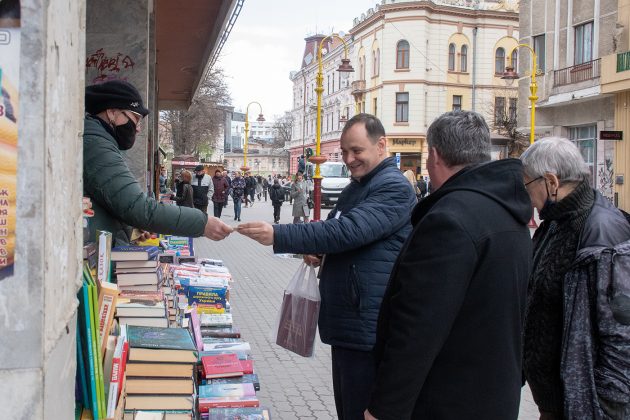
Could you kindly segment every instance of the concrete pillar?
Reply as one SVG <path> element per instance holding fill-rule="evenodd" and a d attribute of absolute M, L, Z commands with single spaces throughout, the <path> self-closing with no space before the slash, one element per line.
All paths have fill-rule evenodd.
<path fill-rule="evenodd" d="M 144 103 L 150 108 L 155 103 L 153 95 L 149 95 L 150 89 L 154 84 L 154 80 L 149 77 L 149 69 L 153 67 L 151 50 L 152 42 L 149 36 L 153 24 L 152 12 L 154 3 L 150 0 L 136 0 L 132 1 L 122 0 L 87 0 L 85 82 L 88 85 L 116 79 L 128 81 L 137 87 L 143 98 Z M 152 184 L 148 164 L 153 162 L 153 148 L 148 140 L 153 131 L 153 120 L 149 118 L 144 121 L 144 128 L 138 135 L 134 147 L 125 153 L 129 167 L 141 184 L 149 189 Z"/>
<path fill-rule="evenodd" d="M 77 294 L 79 285 L 82 237 L 81 226 L 83 98 L 85 47 L 85 2 L 80 0 L 21 0 L 19 71 L 18 143 L 15 269 L 13 275 L 0 280 L 0 414 L 1 419 L 65 420 L 74 418 L 75 350 Z"/>

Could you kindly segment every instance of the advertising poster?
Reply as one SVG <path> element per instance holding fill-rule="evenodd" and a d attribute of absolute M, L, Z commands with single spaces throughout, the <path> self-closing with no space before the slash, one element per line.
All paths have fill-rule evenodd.
<path fill-rule="evenodd" d="M 0 281 L 13 274 L 13 269 L 15 249 L 16 197 L 17 154 L 19 107 L 19 96 L 18 92 L 19 80 L 20 48 L 20 0 L 0 0 Z"/>

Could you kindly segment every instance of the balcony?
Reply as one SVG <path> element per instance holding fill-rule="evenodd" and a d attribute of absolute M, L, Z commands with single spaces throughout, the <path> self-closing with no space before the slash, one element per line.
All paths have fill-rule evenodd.
<path fill-rule="evenodd" d="M 623 53 L 612 54 L 602 57 L 601 72 L 601 81 L 602 93 L 616 93 L 630 90 L 630 51 L 622 52 Z"/>
<path fill-rule="evenodd" d="M 582 82 L 598 78 L 600 77 L 600 59 L 595 60 L 579 64 L 559 70 L 554 71 L 554 82 L 553 86 L 556 87 L 568 85 Z"/>
<path fill-rule="evenodd" d="M 364 80 L 356 80 L 352 82 L 352 89 L 351 93 L 354 95 L 364 93 L 366 88 L 366 81 Z"/>

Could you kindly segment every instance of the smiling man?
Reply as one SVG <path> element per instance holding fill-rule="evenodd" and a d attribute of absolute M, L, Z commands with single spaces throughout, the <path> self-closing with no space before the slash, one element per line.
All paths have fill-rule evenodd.
<path fill-rule="evenodd" d="M 396 165 L 395 159 L 387 156 L 384 127 L 377 118 L 368 114 L 358 114 L 347 122 L 341 135 L 341 147 L 344 161 L 351 171 L 352 181 L 343 191 L 334 209 L 330 212 L 326 221 L 313 223 L 290 225 L 273 225 L 263 222 L 244 223 L 237 230 L 265 245 L 273 245 L 275 253 L 303 253 L 308 264 L 321 265 L 320 276 L 321 307 L 319 319 L 319 330 L 322 341 L 332 346 L 332 372 L 336 409 L 340 420 L 362 419 L 374 383 L 375 367 L 371 351 L 375 343 L 376 323 L 380 305 L 394 261 L 410 231 L 410 213 L 416 202 L 415 193 Z"/>

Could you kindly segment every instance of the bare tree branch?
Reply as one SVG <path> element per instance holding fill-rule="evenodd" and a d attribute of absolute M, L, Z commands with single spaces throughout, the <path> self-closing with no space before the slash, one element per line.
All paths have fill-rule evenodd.
<path fill-rule="evenodd" d="M 273 127 L 274 138 L 273 143 L 273 148 L 284 148 L 286 142 L 290 142 L 292 138 L 293 126 L 294 123 L 293 118 L 290 112 L 286 112 L 282 117 L 276 117 Z"/>

